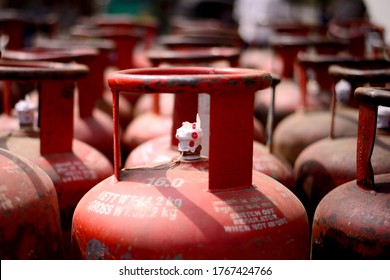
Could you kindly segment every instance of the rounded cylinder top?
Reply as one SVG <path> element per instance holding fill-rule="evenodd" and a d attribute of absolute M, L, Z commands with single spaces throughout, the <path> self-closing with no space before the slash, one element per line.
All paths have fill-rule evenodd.
<path fill-rule="evenodd" d="M 236 90 L 253 92 L 269 87 L 272 81 L 271 75 L 263 71 L 250 69 L 224 68 L 219 69 L 207 67 L 174 67 L 172 68 L 152 68 L 134 69 L 112 72 L 108 77 L 108 84 L 113 91 L 119 91 L 139 93 L 183 93 L 190 94 L 207 93 L 211 95 L 232 92 L 236 92 L 237 95 L 241 92 Z"/>
<path fill-rule="evenodd" d="M 348 67 L 336 65 L 331 65 L 329 68 L 329 73 L 333 78 L 340 79 L 345 79 L 352 82 L 356 81 L 360 83 L 367 82 L 373 83 L 374 82 L 378 82 L 382 83 L 388 81 L 390 77 L 390 63 L 389 61 L 378 59 L 380 60 L 365 60 L 359 67 L 359 65 Z"/>
<path fill-rule="evenodd" d="M 59 61 L 82 58 L 95 58 L 98 54 L 98 50 L 94 48 L 90 47 L 84 47 L 82 48 L 55 49 L 35 48 L 28 49 L 22 50 L 8 50 L 4 51 L 2 58 L 8 60 L 19 60 L 24 61 L 28 60 L 33 61 L 46 60 L 50 61 L 51 60 Z"/>
<path fill-rule="evenodd" d="M 57 80 L 66 79 L 77 79 L 85 77 L 88 74 L 89 70 L 86 66 L 80 64 L 74 63 L 63 63 L 36 61 L 37 62 L 25 61 L 0 61 L 0 79 L 32 80 L 49 80 L 53 79 Z"/>

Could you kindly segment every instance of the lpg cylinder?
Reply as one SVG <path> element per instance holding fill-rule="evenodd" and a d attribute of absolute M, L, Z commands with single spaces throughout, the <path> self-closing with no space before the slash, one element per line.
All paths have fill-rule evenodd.
<path fill-rule="evenodd" d="M 376 259 L 390 260 L 390 216 L 389 207 L 390 195 L 389 191 L 390 185 L 390 173 L 379 175 L 374 175 L 376 167 L 372 163 L 373 152 L 383 144 L 375 140 L 377 125 L 378 105 L 390 107 L 390 89 L 366 88 L 361 87 L 355 90 L 355 96 L 360 104 L 359 111 L 359 126 L 358 137 L 355 146 L 355 154 L 356 167 L 354 175 L 355 179 L 336 188 L 330 192 L 322 199 L 315 212 L 312 230 L 312 247 L 311 255 L 313 259 Z M 384 161 L 380 164 L 389 166 L 388 162 Z"/>
<path fill-rule="evenodd" d="M 301 152 L 296 161 L 294 166 L 294 170 L 297 180 L 298 195 L 305 206 L 310 219 L 312 219 L 315 209 L 322 198 L 333 189 L 342 184 L 354 179 L 356 175 L 356 164 L 355 160 L 356 146 L 356 136 L 344 137 L 336 137 L 333 132 L 335 124 L 332 123 L 334 119 L 331 115 L 330 133 L 329 137 L 315 142 L 307 147 Z M 328 70 L 336 80 L 345 79 L 355 85 L 370 83 L 372 85 L 385 85 L 390 79 L 390 68 L 380 69 L 361 70 L 333 65 Z M 385 111 L 380 119 L 382 124 L 379 128 L 376 139 L 376 143 L 371 162 L 375 174 L 390 173 L 390 139 L 388 131 L 389 127 L 388 119 L 390 113 Z M 332 115 L 334 115 L 336 107 L 332 106 Z M 359 122 L 359 126 L 363 125 Z"/>
<path fill-rule="evenodd" d="M 20 129 L 0 138 L 0 147 L 24 156 L 36 164 L 48 174 L 55 185 L 58 196 L 64 245 L 65 258 L 71 258 L 70 249 L 70 235 L 71 221 L 74 209 L 80 198 L 93 186 L 98 182 L 112 174 L 112 165 L 107 158 L 95 149 L 79 140 L 73 139 L 73 113 L 75 81 L 87 75 L 88 69 L 83 65 L 72 63 L 67 64 L 51 62 L 30 62 L 2 61 L 0 65 L 0 80 L 25 81 L 36 83 L 39 94 L 39 128 L 35 127 L 31 118 L 19 118 L 22 120 Z M 26 111 L 22 109 L 20 116 Z"/>
<path fill-rule="evenodd" d="M 159 163 L 168 161 L 172 158 L 179 156 L 178 148 L 178 141 L 175 136 L 176 134 L 176 127 L 180 126 L 183 121 L 188 120 L 193 120 L 199 106 L 200 111 L 205 111 L 203 107 L 207 107 L 206 102 L 201 100 L 198 105 L 197 96 L 189 95 L 175 95 L 175 109 L 171 121 L 171 130 L 170 135 L 165 135 L 151 139 L 138 146 L 130 153 L 125 162 L 125 167 L 133 167 L 153 163 Z M 264 145 L 257 140 L 253 141 L 253 169 L 269 176 L 281 183 L 294 193 L 295 191 L 295 179 L 291 165 L 274 155 L 272 142 L 273 128 L 272 124 L 274 115 L 273 107 L 271 107 L 269 114 L 267 126 L 267 146 Z M 279 81 L 278 76 L 272 76 L 272 95 L 275 96 L 275 88 Z"/>
<path fill-rule="evenodd" d="M 108 79 L 109 85 L 112 89 L 114 102 L 114 123 L 116 128 L 114 136 L 115 173 L 92 189 L 80 200 L 74 213 L 72 231 L 73 239 L 83 258 L 92 259 L 307 259 L 309 255 L 308 218 L 301 203 L 292 193 L 281 184 L 268 176 L 252 170 L 253 107 L 254 91 L 270 86 L 271 76 L 263 71 L 235 68 L 175 67 L 162 68 L 133 69 L 110 73 Z M 119 92 L 146 92 L 151 93 L 173 93 L 179 95 L 205 93 L 210 94 L 210 148 L 209 159 L 198 155 L 201 146 L 196 146 L 202 134 L 198 123 L 185 122 L 178 133 L 183 139 L 183 157 L 156 167 L 125 170 L 120 168 L 120 152 L 117 103 Z"/>
<path fill-rule="evenodd" d="M 107 66 L 106 58 L 106 54 L 101 52 L 96 48 L 76 46 L 75 43 L 71 48 L 70 42 L 64 43 L 62 47 L 57 49 L 58 43 L 53 40 L 45 40 L 46 47 L 37 47 L 13 51 L 4 50 L 3 59 L 11 60 L 30 61 L 43 61 L 41 60 L 60 62 L 75 62 L 86 65 L 90 69 L 88 74 L 85 78 L 81 78 L 77 84 L 77 101 L 75 105 L 74 120 L 74 137 L 79 140 L 90 145 L 98 150 L 102 153 L 113 163 L 112 140 L 112 135 L 113 131 L 112 124 L 112 118 L 108 115 L 95 107 L 97 101 L 102 95 L 104 88 L 103 82 L 104 78 L 104 71 Z M 64 48 L 68 43 L 68 49 Z M 55 44 L 50 46 L 51 42 Z"/>
<path fill-rule="evenodd" d="M 338 97 L 337 107 L 333 123 L 336 125 L 331 129 L 336 137 L 357 136 L 357 124 L 358 112 L 350 89 L 351 85 L 344 80 L 339 83 L 333 83 L 332 77 L 328 72 L 328 68 L 333 64 L 352 67 L 359 69 L 382 68 L 390 66 L 389 62 L 383 59 L 358 58 L 347 55 L 323 55 L 303 53 L 299 53 L 297 59 L 297 64 L 300 70 L 301 108 L 288 116 L 281 121 L 275 129 L 274 146 L 276 154 L 284 158 L 293 166 L 295 161 L 304 148 L 315 142 L 328 136 L 331 124 L 331 99 Z M 330 104 L 327 108 L 312 109 L 307 107 L 307 96 L 310 89 L 310 83 L 314 80 L 317 85 L 317 99 L 324 98 L 324 104 Z M 369 77 L 362 79 L 359 83 L 369 82 Z M 355 89 L 358 85 L 352 85 Z M 308 78 L 309 75 L 315 77 Z"/>
<path fill-rule="evenodd" d="M 4 149 L 0 148 L 0 256 L 1 260 L 12 259 L 63 259 L 63 254 L 60 217 L 57 194 L 54 186 L 51 180 L 47 174 L 35 164 L 25 158 Z"/>

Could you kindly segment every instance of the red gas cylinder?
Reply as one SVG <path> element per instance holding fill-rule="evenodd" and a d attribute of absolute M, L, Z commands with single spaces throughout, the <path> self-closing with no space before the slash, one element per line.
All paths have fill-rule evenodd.
<path fill-rule="evenodd" d="M 0 200 L 1 204 L 0 227 L 0 256 L 1 260 L 10 259 L 61 259 L 63 255 L 60 216 L 57 195 L 53 184 L 49 176 L 36 165 L 25 158 L 3 149 L 0 149 L 0 177 L 1 191 Z"/>
<path fill-rule="evenodd" d="M 342 184 L 352 180 L 356 177 L 356 164 L 355 160 L 356 148 L 356 137 L 335 137 L 333 126 L 336 125 L 331 123 L 330 130 L 330 137 L 315 142 L 304 149 L 298 157 L 295 163 L 294 170 L 297 180 L 298 195 L 308 211 L 309 219 L 313 217 L 315 209 L 322 198 L 333 189 Z M 358 85 L 370 83 L 374 85 L 386 84 L 390 78 L 390 68 L 373 70 L 359 70 L 355 68 L 349 68 L 338 66 L 331 66 L 329 71 L 336 80 L 344 79 L 351 82 L 352 85 Z M 384 124 L 378 132 L 376 139 L 376 144 L 371 162 L 375 174 L 390 173 L 390 139 L 388 131 L 388 122 L 389 114 L 380 117 L 385 120 Z M 335 107 L 332 107 L 332 115 L 334 115 Z M 331 116 L 330 121 L 335 120 Z"/>
<path fill-rule="evenodd" d="M 75 81 L 86 76 L 89 70 L 84 66 L 74 63 L 66 64 L 50 62 L 27 62 L 1 61 L 0 80 L 12 80 L 32 82 L 36 84 L 39 94 L 39 129 L 33 126 L 31 120 L 22 124 L 20 129 L 0 138 L 0 145 L 11 151 L 24 156 L 36 164 L 48 174 L 55 185 L 58 196 L 64 243 L 65 257 L 70 258 L 70 228 L 74 209 L 78 201 L 93 185 L 112 174 L 112 164 L 100 152 L 88 145 L 78 140 L 73 139 L 73 113 Z"/>
<path fill-rule="evenodd" d="M 346 183 L 333 190 L 322 199 L 315 212 L 312 231 L 312 259 L 379 259 L 390 260 L 390 216 L 389 207 L 390 195 L 389 191 L 390 185 L 390 173 L 374 176 L 375 166 L 371 160 L 373 148 L 374 152 L 382 144 L 375 139 L 378 105 L 390 106 L 390 91 L 373 88 L 356 88 L 355 97 L 360 102 L 359 113 L 359 129 L 357 141 L 355 145 L 356 161 L 355 180 Z M 388 161 L 381 164 L 389 166 Z"/>
<path fill-rule="evenodd" d="M 304 53 L 299 53 L 297 61 L 300 70 L 301 108 L 281 121 L 275 129 L 274 145 L 275 149 L 275 153 L 284 158 L 293 166 L 296 159 L 303 149 L 315 142 L 328 136 L 330 131 L 331 121 L 331 106 L 315 110 L 307 107 L 307 96 L 310 89 L 310 82 L 316 81 L 317 89 L 311 91 L 318 95 L 317 99 L 323 98 L 325 104 L 330 104 L 332 97 L 332 90 L 335 97 L 337 87 L 340 98 L 335 116 L 333 132 L 337 137 L 353 136 L 357 136 L 357 120 L 358 114 L 354 100 L 351 98 L 352 94 L 347 85 L 347 89 L 342 89 L 343 84 L 333 85 L 332 77 L 328 72 L 329 66 L 333 64 L 341 65 L 365 69 L 390 66 L 388 61 L 381 59 L 355 58 L 349 55 L 319 55 Z M 309 74 L 314 77 L 308 78 Z M 351 85 L 355 88 L 358 85 Z M 370 81 L 366 77 L 365 81 Z"/>
<path fill-rule="evenodd" d="M 165 135 L 151 139 L 136 147 L 129 155 L 125 162 L 125 167 L 133 167 L 153 163 L 157 163 L 166 162 L 180 155 L 177 148 L 178 142 L 175 136 L 177 132 L 175 128 L 180 126 L 184 120 L 193 120 L 198 108 L 202 111 L 202 107 L 208 107 L 206 102 L 200 100 L 199 106 L 197 96 L 189 95 L 183 95 L 181 96 L 175 95 L 175 108 L 174 113 L 171 119 L 171 126 L 170 135 Z M 267 127 L 267 147 L 256 140 L 253 143 L 253 169 L 269 176 L 275 179 L 294 192 L 296 187 L 293 171 L 290 165 L 284 161 L 273 155 L 272 146 L 273 125 L 272 124 L 274 113 L 271 106 Z M 275 88 L 280 79 L 274 76 L 272 80 L 273 95 L 275 95 Z"/>
<path fill-rule="evenodd" d="M 172 115 L 174 112 L 174 98 L 170 95 L 143 95 L 137 102 L 134 110 L 144 111 L 144 113 L 134 117 L 133 121 L 127 127 L 123 135 L 123 142 L 128 151 L 132 151 L 139 145 L 151 139 L 170 134 L 172 126 Z M 176 66 L 195 65 L 202 66 L 209 65 L 223 67 L 237 67 L 240 54 L 239 49 L 233 48 L 222 48 L 214 47 L 216 48 L 183 50 L 152 50 L 148 52 L 148 57 L 154 66 Z M 255 140 L 264 143 L 264 129 L 261 123 L 254 118 Z M 197 100 L 192 100 L 188 102 L 194 102 L 197 107 Z M 196 114 L 192 111 L 188 113 L 193 116 Z M 178 106 L 185 106 L 183 104 Z M 166 113 L 159 113 L 163 111 Z M 179 101 L 182 103 L 185 101 Z"/>
<path fill-rule="evenodd" d="M 210 96 L 210 158 L 199 157 L 198 149 L 187 160 L 187 152 L 183 152 L 183 158 L 156 167 L 125 170 L 120 168 L 120 147 L 117 129 L 115 135 L 115 175 L 106 179 L 88 192 L 79 203 L 74 214 L 72 231 L 74 243 L 84 258 L 92 259 L 308 259 L 309 241 L 307 216 L 301 203 L 290 191 L 272 178 L 252 170 L 253 106 L 254 92 L 270 85 L 272 76 L 262 71 L 235 68 L 177 67 L 128 70 L 111 73 L 108 80 L 113 92 L 115 128 L 118 128 L 117 98 L 120 92 L 169 93 L 192 95 L 207 92 Z M 198 123 L 185 123 L 189 126 L 200 136 Z M 190 148 L 192 141 L 186 141 Z M 242 117 L 236 118 L 236 113 Z"/>
<path fill-rule="evenodd" d="M 59 45 L 55 40 L 46 40 L 47 47 L 32 48 L 16 51 L 4 51 L 3 58 L 9 60 L 32 61 L 43 61 L 41 60 L 60 62 L 75 62 L 86 65 L 89 69 L 89 73 L 86 78 L 79 79 L 77 85 L 78 92 L 77 97 L 77 103 L 75 107 L 74 134 L 75 138 L 94 147 L 102 153 L 113 163 L 112 140 L 112 132 L 113 134 L 112 120 L 109 115 L 95 108 L 96 102 L 101 97 L 104 87 L 103 83 L 104 77 L 104 71 L 107 66 L 106 54 L 94 48 L 77 46 L 76 44 L 71 47 L 70 42 L 66 43 L 60 49 L 53 48 Z M 69 48 L 64 49 L 67 43 Z M 51 41 L 55 44 L 50 46 Z M 96 81 L 102 81 L 101 83 Z"/>

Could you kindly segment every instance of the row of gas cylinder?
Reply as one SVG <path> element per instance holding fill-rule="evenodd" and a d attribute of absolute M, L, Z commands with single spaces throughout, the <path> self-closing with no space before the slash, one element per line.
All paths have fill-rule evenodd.
<path fill-rule="evenodd" d="M 1 208 L 1 259 L 347 259 L 390 259 L 390 202 L 389 124 L 390 90 L 385 87 L 390 75 L 387 49 L 381 40 L 384 30 L 364 20 L 347 25 L 334 23 L 325 29 L 302 25 L 274 26 L 275 34 L 268 49 L 243 48 L 239 37 L 216 21 L 179 22 L 171 35 L 156 37 L 157 25 L 153 22 L 141 22 L 129 17 L 97 16 L 83 20 L 71 29 L 67 37 L 37 37 L 33 46 L 14 45 L 15 28 L 7 33 L 7 21 L 22 20 L 13 14 L 0 21 L 0 25 L 9 43 L 2 50 L 0 68 L 3 113 L 0 120 Z"/>

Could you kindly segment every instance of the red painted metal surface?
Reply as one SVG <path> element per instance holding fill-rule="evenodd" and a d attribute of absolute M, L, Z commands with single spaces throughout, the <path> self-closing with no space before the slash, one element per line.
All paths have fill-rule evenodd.
<path fill-rule="evenodd" d="M 0 202 L 0 257 L 2 260 L 9 259 L 59 259 L 63 258 L 62 240 L 59 209 L 57 195 L 53 184 L 48 175 L 42 171 L 39 167 L 28 160 L 16 154 L 0 148 L 0 183 L 1 187 Z"/>
<path fill-rule="evenodd" d="M 312 240 L 312 259 L 390 259 L 390 216 L 389 207 L 390 195 L 389 191 L 390 185 L 390 173 L 373 176 L 376 170 L 371 158 L 378 146 L 378 140 L 375 141 L 377 110 L 378 105 L 390 106 L 390 91 L 371 88 L 357 88 L 354 94 L 360 103 L 359 116 L 359 131 L 356 150 L 356 179 L 338 187 L 326 195 L 321 201 L 316 210 L 313 223 Z"/>
<path fill-rule="evenodd" d="M 99 152 L 81 141 L 73 139 L 73 113 L 75 81 L 85 76 L 89 72 L 85 66 L 73 63 L 68 64 L 43 62 L 25 62 L 3 61 L 0 66 L 0 79 L 5 80 L 16 80 L 33 82 L 38 85 L 39 95 L 39 129 L 27 128 L 16 131 L 0 138 L 0 146 L 21 155 L 22 155 L 38 165 L 48 174 L 54 183 L 58 195 L 63 235 L 65 258 L 71 258 L 70 247 L 70 230 L 73 211 L 80 198 L 94 185 L 111 174 L 113 165 Z"/>
<path fill-rule="evenodd" d="M 297 180 L 298 195 L 305 206 L 310 219 L 312 218 L 315 210 L 321 199 L 329 192 L 338 186 L 352 180 L 356 177 L 356 163 L 355 159 L 356 149 L 356 137 L 332 137 L 337 135 L 331 129 L 329 138 L 325 138 L 310 145 L 301 152 L 295 163 L 294 170 Z M 337 66 L 331 66 L 329 70 L 336 79 L 346 79 L 352 82 L 354 85 L 367 83 L 376 84 L 386 84 L 390 77 L 390 73 L 389 68 L 385 69 L 369 70 L 359 70 L 355 68 L 349 68 Z M 376 138 L 376 143 L 371 162 L 374 168 L 375 174 L 390 173 L 390 151 L 389 147 L 390 141 L 389 132 L 385 129 L 380 129 Z M 334 114 L 334 107 L 331 112 Z M 359 126 L 363 125 L 359 123 Z"/>
<path fill-rule="evenodd" d="M 222 69 L 198 67 L 176 68 L 154 68 L 122 71 L 111 73 L 107 80 L 113 92 L 115 127 L 119 128 L 117 104 L 119 92 L 146 92 L 151 93 L 170 92 L 178 95 L 195 95 L 199 93 L 209 93 L 211 98 L 210 119 L 210 157 L 192 161 L 178 160 L 156 168 L 146 168 L 127 170 L 120 168 L 120 143 L 117 129 L 114 134 L 115 170 L 114 176 L 108 178 L 89 191 L 78 204 L 74 214 L 72 232 L 75 244 L 84 258 L 92 259 L 308 259 L 308 223 L 306 214 L 301 203 L 290 191 L 272 178 L 252 170 L 253 107 L 254 91 L 270 86 L 271 76 L 265 72 L 246 69 Z M 233 116 L 238 113 L 242 114 L 239 120 Z M 232 109 L 227 111 L 224 106 Z"/>
<path fill-rule="evenodd" d="M 179 156 L 179 153 L 177 149 L 177 140 L 173 139 L 171 140 L 170 134 L 152 139 L 140 145 L 133 150 L 125 161 L 124 166 L 127 168 L 131 168 L 144 165 L 159 164 L 169 161 Z M 296 193 L 296 184 L 293 172 L 291 166 L 282 160 L 276 157 L 263 145 L 255 141 L 253 143 L 253 169 L 271 177 L 281 183 L 293 192 Z"/>

